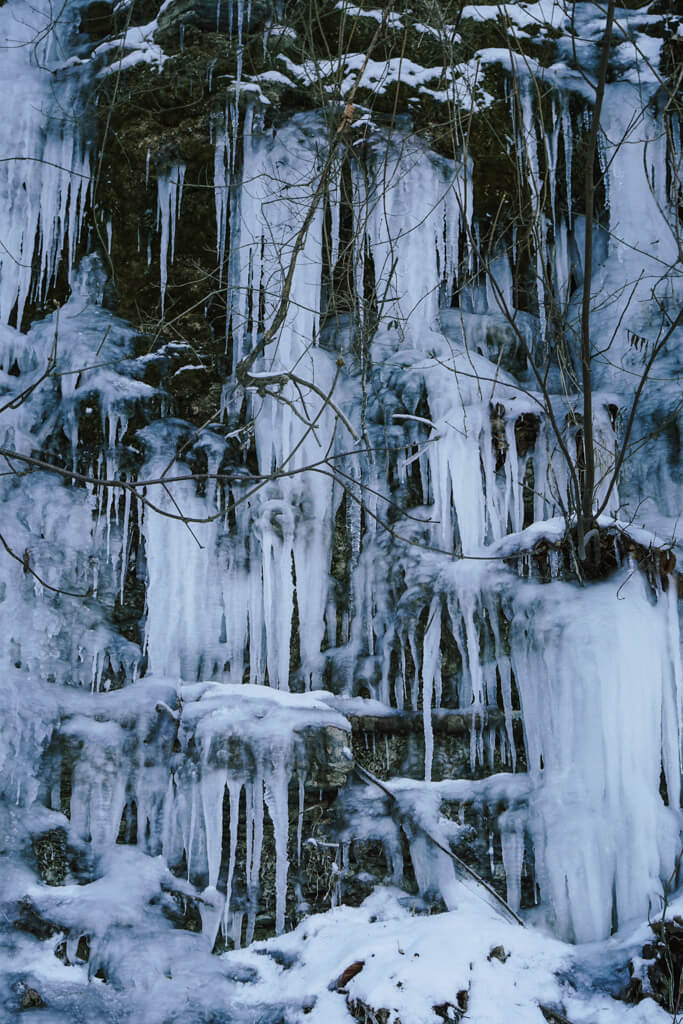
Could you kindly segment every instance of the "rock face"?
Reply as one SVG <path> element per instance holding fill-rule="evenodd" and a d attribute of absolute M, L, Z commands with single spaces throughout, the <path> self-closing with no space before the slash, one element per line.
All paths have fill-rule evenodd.
<path fill-rule="evenodd" d="M 67 872 L 66 853 L 66 843 L 67 837 L 64 829 L 54 829 L 37 836 L 33 839 L 33 847 L 39 875 L 46 884 L 56 886 L 64 884 Z"/>
<path fill-rule="evenodd" d="M 606 22 L 604 4 L 515 4 L 291 2 L 67 2 L 56 21 L 48 1 L 8 0 L 0 9 L 8 110 L 0 132 L 0 344 L 0 451 L 9 470 L 2 476 L 0 693 L 8 724 L 0 735 L 0 813 L 8 826 L 1 900 L 32 964 L 32 943 L 56 942 L 63 964 L 126 991 L 185 970 L 203 977 L 209 955 L 290 930 L 329 906 L 361 904 L 382 882 L 398 886 L 416 912 L 460 906 L 462 872 L 471 867 L 507 903 L 570 942 L 599 941 L 664 898 L 680 845 L 681 680 L 676 609 L 676 518 L 680 505 L 681 200 L 680 11 L 632 2 Z M 61 995 L 17 974 L 11 1003 L 30 1010 Z M 428 1007 L 444 1020 L 468 1013 L 467 987 Z M 352 1015 L 385 1007 L 348 996 Z"/>

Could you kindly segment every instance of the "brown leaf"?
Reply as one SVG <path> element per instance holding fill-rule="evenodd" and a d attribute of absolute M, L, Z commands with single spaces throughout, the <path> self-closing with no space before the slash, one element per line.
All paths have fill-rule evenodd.
<path fill-rule="evenodd" d="M 356 961 L 348 966 L 341 974 L 336 984 L 335 988 L 338 990 L 342 989 L 363 969 L 365 962 L 363 961 Z"/>

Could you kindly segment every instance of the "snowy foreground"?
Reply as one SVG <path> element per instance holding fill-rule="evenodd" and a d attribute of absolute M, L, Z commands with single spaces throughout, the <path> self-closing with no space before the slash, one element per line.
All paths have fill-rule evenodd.
<path fill-rule="evenodd" d="M 634 1006 L 618 1001 L 633 974 L 651 992 L 641 951 L 653 934 L 637 913 L 645 897 L 653 919 L 661 916 L 662 894 L 649 830 L 657 831 L 660 855 L 675 851 L 676 814 L 641 795 L 628 813 L 637 826 L 632 837 L 609 797 L 590 787 L 590 766 L 602 776 L 600 764 L 566 743 L 564 763 L 545 745 L 546 774 L 498 772 L 481 779 L 392 779 L 380 787 L 353 784 L 348 715 L 377 708 L 374 702 L 325 693 L 289 694 L 262 687 L 209 683 L 184 685 L 152 677 L 106 695 L 29 682 L 17 672 L 4 678 L 7 729 L 0 737 L 0 915 L 0 995 L 9 1020 L 202 1024 L 373 1021 L 412 1024 L 462 1019 L 484 1024 L 503 1021 L 654 1022 L 672 1019 L 649 998 Z M 440 813 L 446 804 L 497 809 L 503 864 L 489 836 L 492 877 L 505 872 L 509 902 L 519 908 L 525 832 L 535 837 L 537 879 L 546 898 L 518 922 L 446 854 L 469 829 Z M 303 822 L 319 794 L 303 783 L 318 778 L 337 787 L 342 826 L 331 845 L 342 854 L 330 867 L 330 911 L 308 915 L 297 905 L 298 926 L 284 934 L 288 889 L 298 880 L 303 845 L 317 842 Z M 397 885 L 386 878 L 359 906 L 336 906 L 355 840 L 380 839 Z M 252 942 L 261 895 L 265 818 L 273 825 L 275 938 Z M 549 927 L 597 928 L 610 905 L 633 917 L 610 939 L 570 946 L 554 938 Z M 656 754 L 632 740 L 619 777 L 638 793 L 638 776 Z M 603 877 L 617 890 L 633 887 L 611 902 L 594 882 Z M 417 884 L 405 884 L 402 838 Z M 236 949 L 211 953 L 222 933 Z M 293 820 L 290 805 L 298 776 L 299 811 Z M 603 757 L 618 756 L 605 731 Z M 647 623 L 647 601 L 638 610 L 655 636 L 657 619 Z M 592 601 L 596 629 L 601 623 L 599 599 Z M 667 908 L 670 916 L 683 909 L 682 897 Z M 195 925 L 179 910 L 195 907 Z M 71 749 L 69 792 L 63 789 Z M 556 896 L 563 882 L 571 902 Z M 290 821 L 299 821 L 294 844 Z"/>
<path fill-rule="evenodd" d="M 539 930 L 506 922 L 463 884 L 457 910 L 428 917 L 414 916 L 409 896 L 394 888 L 379 888 L 359 908 L 339 907 L 308 919 L 290 934 L 212 958 L 204 936 L 176 930 L 163 918 L 158 906 L 161 883 L 172 881 L 161 857 L 146 857 L 130 847 L 113 850 L 106 874 L 86 887 L 71 885 L 51 891 L 16 866 L 4 851 L 2 885 L 4 898 L 23 893 L 64 922 L 64 930 L 43 941 L 18 934 L 4 934 L 0 948 L 1 996 L 8 1015 L 2 1020 L 41 1021 L 50 1024 L 115 1022 L 250 1024 L 296 1024 L 307 1021 L 336 1024 L 374 1018 L 359 1011 L 358 1004 L 390 1011 L 378 1021 L 419 1024 L 461 1019 L 456 1008 L 466 1011 L 462 1019 L 479 1024 L 536 1024 L 565 1017 L 574 1024 L 670 1024 L 672 1018 L 648 998 L 633 1007 L 613 999 L 629 980 L 625 965 L 651 936 L 647 925 L 625 929 L 606 942 L 575 947 L 564 944 Z M 88 966 L 78 961 L 74 940 L 67 948 L 72 964 L 67 966 L 54 956 L 71 923 L 91 930 L 94 962 L 109 973 L 109 983 L 90 975 Z M 9 843 L 23 839 L 18 815 L 3 813 L 3 832 L 9 827 Z M 28 988 L 39 993 L 47 1006 L 18 1010 Z M 565 1016 L 544 1017 L 539 1005 Z M 681 900 L 670 907 L 672 913 L 683 909 Z"/>
<path fill-rule="evenodd" d="M 648 993 L 647 966 L 639 954 L 653 936 L 647 923 L 629 922 L 607 941 L 570 945 L 555 939 L 545 923 L 543 906 L 524 912 L 526 926 L 516 922 L 474 881 L 463 877 L 430 837 L 446 847 L 461 827 L 439 816 L 440 798 L 508 805 L 523 819 L 532 810 L 550 835 L 544 853 L 538 836 L 538 870 L 573 885 L 572 920 L 590 927 L 602 893 L 589 891 L 590 873 L 613 871 L 618 886 L 648 849 L 622 832 L 616 868 L 610 868 L 618 820 L 604 803 L 603 842 L 594 851 L 584 845 L 599 837 L 584 804 L 556 774 L 544 787 L 525 774 L 498 773 L 481 780 L 390 781 L 397 813 L 373 816 L 369 795 L 345 788 L 347 836 L 382 836 L 387 859 L 399 857 L 399 822 L 407 837 L 419 895 L 393 885 L 378 885 L 359 907 L 341 906 L 307 917 L 290 933 L 250 944 L 255 908 L 231 909 L 240 791 L 246 791 L 247 873 L 258 878 L 264 832 L 264 801 L 275 831 L 276 928 L 282 932 L 287 884 L 287 783 L 292 773 L 312 770 L 311 737 L 321 730 L 344 741 L 348 724 L 333 705 L 354 709 L 369 702 L 336 698 L 326 693 L 292 695 L 262 688 L 210 683 L 176 688 L 170 681 L 149 679 L 106 696 L 6 680 L 9 728 L 0 742 L 5 797 L 0 804 L 0 911 L 7 925 L 0 929 L 0 995 L 9 1021 L 178 1024 L 296 1024 L 300 1021 L 421 1024 L 466 1020 L 481 1024 L 570 1021 L 574 1024 L 671 1022 L 671 1017 L 648 997 L 635 1006 L 620 1001 L 631 976 L 641 978 Z M 69 817 L 40 803 L 58 805 L 63 748 L 53 742 L 59 735 L 75 742 L 80 754 L 74 766 Z M 518 903 L 522 848 L 512 832 L 502 841 L 509 900 Z M 220 807 L 226 786 L 230 797 L 229 862 L 225 896 L 217 890 L 223 836 Z M 133 792 L 138 816 L 138 845 L 120 845 L 119 822 Z M 64 834 L 69 868 L 56 856 L 43 853 L 35 838 Z M 199 907 L 200 931 L 178 927 L 177 906 L 187 900 Z M 210 954 L 219 928 L 238 945 L 246 922 L 248 947 Z M 188 874 L 210 882 L 202 891 L 170 866 L 184 849 Z M 422 896 L 437 892 L 450 910 L 430 914 Z M 578 841 L 557 822 L 573 812 Z M 178 748 L 166 767 L 163 760 L 175 728 Z M 238 739 L 240 755 L 225 765 L 225 753 Z M 683 896 L 670 902 L 669 917 L 683 910 Z M 661 905 L 653 878 L 652 918 Z M 348 747 L 339 746 L 339 763 L 352 760 Z M 309 798 L 300 787 L 300 822 Z M 586 894 L 577 891 L 580 870 L 585 872 Z"/>

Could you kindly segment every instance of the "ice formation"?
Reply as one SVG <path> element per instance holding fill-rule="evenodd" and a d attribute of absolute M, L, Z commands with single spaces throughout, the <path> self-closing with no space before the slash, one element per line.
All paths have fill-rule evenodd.
<path fill-rule="evenodd" d="M 68 276 L 74 264 L 90 188 L 89 144 L 78 122 L 81 83 L 77 71 L 63 64 L 63 48 L 77 16 L 76 8 L 65 9 L 56 20 L 50 3 L 40 3 L 25 11 L 14 4 L 0 13 L 3 94 L 8 98 L 3 127 L 3 162 L 0 166 L 0 239 L 0 322 L 7 323 L 11 318 L 20 326 L 27 301 L 42 303 L 63 262 Z M 59 81 L 60 105 L 54 102 L 54 80 Z"/>
<path fill-rule="evenodd" d="M 420 957 L 461 921 L 475 920 L 481 892 L 466 884 L 451 851 L 484 832 L 490 875 L 513 909 L 569 943 L 592 942 L 659 912 L 680 848 L 682 680 L 671 535 L 680 499 L 674 447 L 650 436 L 653 425 L 678 416 L 673 343 L 639 406 L 635 448 L 616 487 L 611 472 L 643 361 L 681 306 L 674 170 L 680 170 L 680 128 L 668 146 L 656 68 L 660 48 L 631 11 L 621 11 L 603 113 L 604 210 L 595 228 L 593 335 L 603 346 L 594 363 L 595 503 L 611 572 L 580 587 L 565 537 L 572 524 L 566 450 L 580 452 L 584 427 L 576 366 L 557 357 L 541 380 L 528 359 L 553 349 L 560 305 L 568 323 L 579 316 L 586 221 L 573 194 L 578 138 L 589 125 L 590 90 L 574 65 L 566 19 L 556 64 L 532 78 L 510 51 L 481 49 L 477 62 L 507 75 L 511 150 L 521 154 L 530 196 L 551 195 L 533 223 L 532 259 L 519 238 L 485 257 L 477 211 L 478 167 L 471 154 L 439 155 L 400 121 L 395 127 L 358 110 L 352 160 L 320 144 L 330 131 L 320 111 L 268 119 L 264 76 L 245 76 L 245 40 L 256 11 L 240 0 L 215 11 L 235 45 L 236 77 L 208 117 L 211 181 L 199 183 L 180 149 L 154 156 L 149 233 L 162 319 L 171 306 L 179 236 L 191 188 L 211 189 L 216 288 L 225 299 L 220 400 L 201 426 L 177 415 L 170 380 L 205 368 L 192 340 L 155 337 L 151 345 L 107 309 L 107 272 L 118 230 L 93 194 L 96 140 L 79 112 L 89 86 L 145 62 L 161 70 L 169 60 L 154 41 L 160 19 L 92 47 L 79 27 L 81 5 L 69 2 L 52 26 L 48 5 L 9 0 L 0 10 L 1 77 L 14 100 L 1 126 L 0 273 L 0 446 L 3 455 L 0 578 L 2 700 L 8 725 L 0 734 L 0 807 L 13 841 L 2 899 L 13 906 L 24 895 L 64 941 L 66 963 L 77 964 L 80 940 L 90 936 L 90 976 L 156 987 L 165 1006 L 177 957 L 201 966 L 214 947 L 238 949 L 269 929 L 279 936 L 305 916 L 304 861 L 315 854 L 327 866 L 329 905 L 342 901 L 355 849 L 379 844 L 391 885 L 414 885 L 413 899 L 447 908 L 433 932 L 419 919 Z M 220 960 L 220 985 L 229 988 L 230 972 L 280 985 L 269 953 L 300 957 L 281 998 L 306 1003 L 305 920 L 288 937 Z M 56 896 L 21 872 L 20 846 L 50 830 L 62 830 L 76 866 Z M 352 777 L 351 742 L 363 733 L 369 760 L 391 770 L 389 717 L 420 724 L 405 742 L 404 775 L 378 787 Z M 360 908 L 338 908 L 329 919 L 366 929 L 378 919 L 379 946 L 403 941 L 405 905 L 379 891 Z M 389 1006 L 368 954 L 350 995 Z M 178 905 L 197 909 L 199 936 L 178 938 L 156 905 L 172 919 Z M 582 3 L 571 31 L 595 43 L 603 29 L 593 4 Z M 444 734 L 465 749 L 461 779 L 444 777 Z M 514 956 L 533 963 L 540 939 L 504 933 Z M 481 978 L 473 982 L 473 1020 L 493 1021 Z M 139 966 L 127 929 L 151 934 L 149 961 Z M 550 5 L 504 5 L 520 28 Z M 329 973 L 327 922 L 311 918 L 322 945 L 317 969 Z M 486 955 L 500 921 L 488 907 L 480 952 Z M 309 836 L 312 793 L 330 821 Z M 622 513 L 648 495 L 640 532 Z M 265 31 L 285 30 L 281 5 L 272 4 Z M 546 939 L 553 972 L 570 952 Z M 378 70 L 349 54 L 346 75 Z M 302 82 L 312 69 L 283 59 L 287 72 Z M 134 880 L 117 917 L 111 893 Z M 396 1015 L 423 1012 L 394 992 Z M 260 1019 L 247 994 L 235 1019 Z M 539 983 L 556 999 L 558 983 L 546 967 Z M 538 1019 L 524 990 L 519 1020 Z M 542 77 L 552 93 L 540 106 L 534 89 Z M 485 21 L 492 8 L 477 5 L 465 17 Z M 434 76 L 408 62 L 425 89 Z M 577 995 L 574 1020 L 592 1019 Z M 338 1005 L 333 983 L 319 1004 Z M 399 72 L 387 63 L 379 83 Z"/>

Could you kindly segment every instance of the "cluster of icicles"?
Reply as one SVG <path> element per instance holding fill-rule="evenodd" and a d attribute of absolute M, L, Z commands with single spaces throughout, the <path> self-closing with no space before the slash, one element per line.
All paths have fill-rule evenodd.
<path fill-rule="evenodd" d="M 285 322 L 265 358 L 256 364 L 248 397 L 260 474 L 286 471 L 248 495 L 249 481 L 230 487 L 233 515 L 195 526 L 146 512 L 141 523 L 146 565 L 145 651 L 149 673 L 195 683 L 200 678 L 289 689 L 293 624 L 298 620 L 299 686 L 315 690 L 329 679 L 340 692 L 355 693 L 361 665 L 368 694 L 390 704 L 425 708 L 425 784 L 429 786 L 433 746 L 430 709 L 443 703 L 484 709 L 501 691 L 506 721 L 505 757 L 513 768 L 512 677 L 519 691 L 530 777 L 538 787 L 522 802 L 511 786 L 502 833 L 510 898 L 516 903 L 527 838 L 541 892 L 553 909 L 557 932 L 581 940 L 608 934 L 613 920 L 646 913 L 674 859 L 678 805 L 680 690 L 672 591 L 653 597 L 626 567 L 616 580 L 579 595 L 559 583 L 526 585 L 458 562 L 444 570 L 435 551 L 397 557 L 414 587 L 405 594 L 385 570 L 388 460 L 368 458 L 354 440 L 401 450 L 392 466 L 401 482 L 414 467 L 424 501 L 402 529 L 440 550 L 481 556 L 492 542 L 526 525 L 521 483 L 531 463 L 535 520 L 562 511 L 567 473 L 538 403 L 488 357 L 491 325 L 503 303 L 513 308 L 513 274 L 506 256 L 497 258 L 494 279 L 461 292 L 460 321 L 438 317 L 464 272 L 474 275 L 472 191 L 476 169 L 450 166 L 413 141 L 389 142 L 381 135 L 368 148 L 367 177 L 352 173 L 353 213 L 358 230 L 353 262 L 357 295 L 372 275 L 385 322 L 373 343 L 373 366 L 347 352 L 347 367 L 320 345 L 326 269 L 342 260 L 341 167 L 332 174 L 329 192 L 330 254 L 323 260 L 325 206 L 316 209 L 297 259 Z M 310 204 L 318 119 L 300 114 L 274 134 L 263 132 L 252 104 L 215 122 L 216 255 L 227 294 L 234 366 L 254 347 L 262 320 L 270 324 L 281 300 L 283 278 Z M 264 802 L 274 823 L 276 854 L 276 926 L 284 927 L 291 750 L 266 765 L 261 743 L 250 777 L 180 759 L 170 793 L 148 764 L 137 767 L 138 842 L 149 827 L 171 862 L 206 860 L 209 890 L 221 882 L 221 818 L 225 786 L 231 801 L 225 902 L 208 928 L 241 933 L 230 903 L 241 790 L 247 805 L 247 885 L 259 882 Z M 0 171 L 0 236 L 10 252 L 0 255 L 0 319 L 5 323 L 52 283 L 60 258 L 71 268 L 89 183 L 87 147 L 74 128 L 47 131 L 34 99 L 15 105 L 28 119 L 11 127 L 24 149 Z M 45 479 L 38 506 L 26 512 L 24 492 L 15 489 L 16 551 L 28 535 L 60 545 L 79 579 L 94 572 L 81 543 L 88 536 L 100 574 L 88 593 L 93 602 L 104 589 L 125 596 L 132 503 L 62 492 L 49 498 Z M 102 681 L 102 650 L 115 650 L 117 670 L 133 683 L 139 660 L 111 642 L 113 626 L 89 608 L 89 637 L 83 645 L 63 639 L 84 634 L 77 607 L 71 614 L 17 566 L 3 564 L 3 600 L 11 600 L 11 640 L 4 656 L 18 671 L 28 656 L 47 677 L 51 643 L 38 642 L 39 658 L 31 654 L 33 637 L 60 638 L 65 681 Z M 126 800 L 126 779 L 116 771 L 120 725 L 91 721 L 74 780 L 71 808 L 73 827 L 97 846 L 115 842 Z M 634 153 L 624 146 L 609 163 L 608 177 L 622 237 L 609 243 L 619 257 L 637 237 L 630 200 L 642 223 L 654 223 L 667 198 L 637 187 Z M 116 473 L 115 452 L 132 409 L 152 396 L 141 384 L 119 391 L 122 379 L 112 374 L 97 383 L 107 455 L 97 472 Z M 157 180 L 163 305 L 186 171 L 180 163 Z M 569 290 L 571 253 L 581 228 L 559 220 L 545 226 L 538 261 L 560 295 Z M 542 161 L 556 187 L 571 190 L 571 123 L 560 109 Z M 204 497 L 188 482 L 173 488 L 173 502 L 197 520 L 221 510 L 226 493 L 210 485 Z M 342 501 L 350 559 L 348 593 L 341 598 L 329 579 L 333 542 Z M 397 398 L 386 420 L 364 416 L 359 386 L 369 372 Z M 159 477 L 168 465 L 168 426 L 162 419 L 145 431 L 146 475 Z M 446 614 L 463 667 L 458 681 L 441 678 L 442 629 Z M 16 80 L 48 101 L 47 77 L 17 49 Z M 518 457 L 514 423 L 524 413 L 540 420 L 533 453 Z M 230 428 L 239 430 L 244 397 L 228 381 L 221 411 Z M 609 413 L 598 404 L 596 432 L 608 468 L 615 441 Z M 76 458 L 79 430 L 68 382 L 61 385 L 65 425 Z M 220 467 L 226 444 L 219 432 L 204 437 L 209 472 Z M 522 92 L 520 133 L 535 141 L 530 94 Z M 306 384 L 285 381 L 276 397 L 258 380 L 295 371 Z M 16 420 L 15 440 L 29 440 L 28 406 Z M 560 141 L 568 185 L 556 182 Z M 472 762 L 483 759 L 479 735 L 472 731 Z M 669 808 L 658 797 L 661 768 L 666 780 Z M 31 285 L 35 237 L 41 270 Z M 108 316 L 93 313 L 92 338 Z M 543 331 L 545 296 L 538 294 L 538 318 Z M 64 345 L 83 340 L 63 326 Z M 503 424 L 493 435 L 491 403 Z M 426 608 L 426 628 L 420 637 L 416 625 Z M 533 142 L 531 168 L 541 164 Z M 660 159 L 642 144 L 643 158 Z M 615 600 L 623 585 L 629 600 Z"/>
<path fill-rule="evenodd" d="M 53 70 L 63 53 L 64 36 L 72 29 L 72 18 L 62 12 L 55 22 L 50 4 L 38 2 L 27 17 L 16 17 L 13 4 L 0 11 L 0 39 L 3 43 L 1 81 L 9 99 L 3 111 L 3 160 L 0 166 L 0 323 L 6 324 L 12 316 L 21 325 L 27 301 L 41 303 L 55 280 L 61 261 L 69 272 L 73 267 L 90 192 L 90 149 L 78 119 L 80 83 L 75 69 Z M 54 100 L 55 74 L 59 75 L 60 107 L 56 110 Z"/>
<path fill-rule="evenodd" d="M 523 480 L 529 477 L 533 521 L 562 512 L 568 491 L 567 468 L 537 397 L 522 393 L 512 378 L 486 358 L 490 338 L 505 333 L 492 298 L 471 289 L 462 302 L 472 310 L 439 318 L 439 301 L 458 273 L 464 219 L 471 219 L 472 183 L 419 144 L 376 145 L 366 179 L 354 181 L 354 216 L 365 229 L 359 235 L 355 260 L 358 293 L 363 293 L 364 260 L 372 260 L 377 294 L 386 294 L 385 320 L 394 325 L 376 338 L 375 370 L 378 384 L 400 392 L 390 428 L 365 422 L 365 439 L 382 451 L 388 438 L 399 454 L 394 459 L 355 452 L 361 428 L 358 369 L 351 354 L 340 374 L 334 354 L 317 345 L 324 319 L 325 266 L 341 259 L 341 169 L 331 176 L 329 196 L 329 260 L 323 260 L 323 203 L 317 207 L 296 263 L 285 325 L 255 372 L 249 394 L 259 472 L 291 472 L 244 501 L 247 486 L 235 485 L 226 498 L 236 505 L 232 530 L 225 520 L 197 531 L 202 548 L 183 525 L 146 517 L 144 527 L 149 576 L 146 644 L 152 671 L 191 679 L 208 676 L 262 683 L 288 688 L 293 621 L 298 614 L 302 681 L 306 687 L 320 687 L 324 665 L 320 650 L 346 646 L 344 688 L 351 688 L 359 657 L 379 658 L 381 681 L 370 684 L 371 695 L 402 707 L 404 682 L 392 694 L 388 682 L 391 643 L 387 637 L 396 602 L 372 563 L 387 515 L 388 472 L 404 485 L 409 474 L 418 479 L 424 506 L 402 525 L 403 537 L 425 525 L 419 538 L 444 551 L 475 555 L 496 539 L 526 526 Z M 299 229 L 311 203 L 310 173 L 315 119 L 297 116 L 275 134 L 262 132 L 253 103 L 242 115 L 235 103 L 214 126 L 217 259 L 228 297 L 228 324 L 235 366 L 257 343 L 260 317 L 267 325 L 275 314 Z M 179 164 L 159 179 L 162 296 L 167 279 L 166 256 L 172 249 L 185 169 Z M 337 597 L 329 576 L 336 517 L 341 508 L 350 543 L 352 567 L 348 608 L 339 641 Z M 595 427 L 601 476 L 606 483 L 616 440 L 607 406 L 596 402 Z M 176 489 L 175 498 L 189 516 L 220 509 L 224 496 L 212 488 L 205 502 L 190 485 Z M 292 371 L 317 390 L 286 383 L 277 396 L 258 397 L 259 377 Z M 239 431 L 243 394 L 227 380 L 222 411 L 230 426 Z M 533 450 L 519 455 L 514 426 L 524 414 L 538 422 Z M 571 402 L 558 400 L 556 414 L 570 438 L 578 429 Z M 508 303 L 512 305 L 512 273 L 502 256 L 497 270 Z M 216 469 L 225 450 L 215 437 L 209 462 Z M 349 410 L 350 430 L 324 397 Z M 306 410 L 303 420 L 290 407 L 304 394 Z M 162 467 L 163 453 L 145 468 L 154 477 Z M 425 396 L 430 418 L 417 414 L 420 396 Z M 499 426 L 493 431 L 492 405 L 498 408 Z M 179 558 L 167 559 L 171 539 Z"/>
<path fill-rule="evenodd" d="M 319 744 L 322 731 L 332 729 L 341 739 L 351 729 L 345 718 L 314 696 L 281 694 L 270 688 L 201 683 L 177 687 L 167 680 L 146 679 L 103 698 L 78 691 L 28 684 L 33 706 L 25 704 L 26 686 L 15 672 L 6 685 L 7 715 L 14 725 L 0 741 L 1 794 L 18 805 L 40 799 L 48 808 L 63 809 L 64 782 L 67 777 L 71 842 L 85 843 L 97 863 L 104 864 L 115 841 L 131 842 L 152 856 L 160 855 L 192 883 L 186 891 L 197 899 L 212 946 L 219 928 L 239 945 L 246 915 L 246 942 L 253 938 L 256 915 L 263 910 L 260 901 L 266 811 L 271 823 L 275 897 L 274 922 L 278 933 L 284 930 L 288 883 L 289 791 L 293 783 L 298 789 L 297 859 L 301 859 L 304 810 L 304 787 L 311 764 L 308 743 Z M 244 850 L 239 889 L 234 885 L 240 820 L 245 822 Z M 224 793 L 229 793 L 228 836 L 223 837 Z M 228 850 L 227 864 L 223 859 L 224 845 Z"/>

